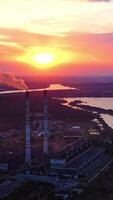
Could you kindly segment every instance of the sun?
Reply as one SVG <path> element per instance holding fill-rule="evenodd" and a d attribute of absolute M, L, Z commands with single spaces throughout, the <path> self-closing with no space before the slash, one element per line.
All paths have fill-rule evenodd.
<path fill-rule="evenodd" d="M 42 65 L 46 65 L 52 63 L 54 60 L 54 56 L 52 54 L 48 53 L 41 53 L 33 57 L 33 60 L 39 64 Z"/>
<path fill-rule="evenodd" d="M 28 50 L 22 55 L 16 58 L 17 61 L 28 64 L 34 68 L 45 71 L 46 70 L 52 69 L 56 68 L 62 64 L 67 63 L 68 63 L 74 59 L 75 59 L 75 55 L 74 53 L 74 57 L 72 53 L 65 51 L 64 51 L 61 49 L 49 47 L 38 47 L 40 48 L 34 47 L 30 47 L 32 48 L 28 48 Z"/>

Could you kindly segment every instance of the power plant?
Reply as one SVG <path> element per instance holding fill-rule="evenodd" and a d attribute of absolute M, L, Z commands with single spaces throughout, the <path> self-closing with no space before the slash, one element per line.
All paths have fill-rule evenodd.
<path fill-rule="evenodd" d="M 30 115 L 30 91 L 27 90 L 25 98 L 26 112 L 26 116 L 25 139 L 25 165 L 21 168 L 13 173 L 13 176 L 15 173 L 15 178 L 16 182 L 20 184 L 21 182 L 34 180 L 41 182 L 46 182 L 50 183 L 54 185 L 56 194 L 61 195 L 69 194 L 72 190 L 78 192 L 83 190 L 84 185 L 88 184 L 107 166 L 113 161 L 113 155 L 106 151 L 106 146 L 103 144 L 96 144 L 92 141 L 90 137 L 86 136 L 79 137 L 75 139 L 75 138 L 70 140 L 70 136 L 67 140 L 65 137 L 62 139 L 66 140 L 65 145 L 59 148 L 55 153 L 51 153 L 51 145 L 49 150 L 49 135 L 48 116 L 48 107 L 47 90 L 44 90 L 44 105 L 43 116 L 43 123 L 40 124 L 43 125 L 43 152 L 41 152 L 41 158 L 37 158 L 35 163 L 31 156 L 31 138 Z M 7 170 L 7 165 L 1 165 L 1 170 Z M 77 131 L 80 131 L 80 127 L 76 126 Z M 55 127 L 54 131 L 58 129 Z M 41 139 L 41 146 L 42 144 L 42 137 Z M 36 137 L 38 138 L 38 134 Z M 53 142 L 56 140 L 52 140 Z M 54 132 L 53 137 L 54 139 Z M 51 134 L 51 128 L 50 131 Z M 50 138 L 51 141 L 51 135 Z M 69 143 L 68 141 L 69 138 Z"/>

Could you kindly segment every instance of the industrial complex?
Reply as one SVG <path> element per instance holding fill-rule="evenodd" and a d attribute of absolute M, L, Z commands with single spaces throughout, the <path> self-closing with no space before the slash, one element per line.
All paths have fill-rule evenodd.
<path fill-rule="evenodd" d="M 49 148 L 49 138 L 51 138 L 51 134 L 49 134 L 48 105 L 47 95 L 47 91 L 44 89 L 44 101 L 43 124 L 43 146 L 42 153 L 40 159 L 34 160 L 32 158 L 31 146 L 32 142 L 31 138 L 30 115 L 30 110 L 29 91 L 26 91 L 26 120 L 25 143 L 25 161 L 23 165 L 19 168 L 9 171 L 7 163 L 0 165 L 1 176 L 0 193 L 0 198 L 4 197 L 12 192 L 24 182 L 33 180 L 43 182 L 47 182 L 53 184 L 55 187 L 56 196 L 66 199 L 71 192 L 76 191 L 78 194 L 82 192 L 86 186 L 88 184 L 94 180 L 113 160 L 113 156 L 111 152 L 107 149 L 108 143 L 100 140 L 98 143 L 90 136 L 90 137 L 79 134 L 81 131 L 81 127 L 78 125 L 72 127 L 71 131 L 73 135 L 64 135 L 63 137 L 70 140 L 66 144 L 61 147 L 55 152 L 50 153 Z M 6 186 L 9 188 L 7 192 L 4 192 Z M 76 137 L 74 137 L 74 132 L 78 133 Z M 112 145 L 109 141 L 109 146 Z"/>

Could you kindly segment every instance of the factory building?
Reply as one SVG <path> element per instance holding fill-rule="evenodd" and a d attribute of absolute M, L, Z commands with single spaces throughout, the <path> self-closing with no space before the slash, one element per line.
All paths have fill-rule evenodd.
<path fill-rule="evenodd" d="M 94 147 L 92 146 L 83 152 L 79 155 L 75 157 L 69 161 L 64 163 L 60 161 L 63 165 L 58 165 L 59 161 L 60 160 L 56 160 L 56 162 L 53 166 L 53 162 L 51 159 L 51 175 L 55 175 L 61 178 L 63 178 L 61 177 L 68 178 L 66 177 L 73 179 L 78 182 L 85 179 L 87 181 L 97 173 L 103 167 L 108 163 L 109 163 L 112 158 L 112 156 L 108 154 L 106 154 L 105 149 L 104 147 Z"/>

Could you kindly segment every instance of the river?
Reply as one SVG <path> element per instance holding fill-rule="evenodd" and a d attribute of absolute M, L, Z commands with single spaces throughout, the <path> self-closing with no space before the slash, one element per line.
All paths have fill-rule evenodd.
<path fill-rule="evenodd" d="M 107 110 L 109 109 L 113 110 L 113 98 L 97 98 L 93 97 L 95 98 L 89 97 L 82 97 L 80 98 L 63 98 L 66 102 L 65 104 L 64 102 L 64 105 L 69 106 L 73 108 L 76 109 L 76 108 L 80 109 L 78 105 L 78 107 L 76 106 L 71 106 L 70 103 L 71 102 L 76 101 L 74 100 L 78 100 L 82 101 L 81 105 L 87 105 L 95 107 L 102 108 Z M 30 92 L 37 92 L 45 90 L 79 90 L 79 88 L 76 88 L 65 86 L 61 84 L 49 84 L 51 85 L 47 88 L 35 89 L 29 89 Z M 113 129 L 113 116 L 106 114 L 102 114 L 101 116 L 108 125 Z M 23 93 L 27 91 L 25 90 L 13 90 L 9 91 L 0 91 L 0 94 L 8 94 L 19 93 Z M 59 98 L 61 99 L 63 99 L 61 98 Z"/>
<path fill-rule="evenodd" d="M 94 98 L 90 97 L 83 97 L 79 98 L 64 98 L 62 99 L 66 101 L 66 102 L 62 104 L 70 107 L 71 107 L 75 109 L 77 108 L 80 109 L 79 106 L 80 105 L 86 105 L 95 107 L 100 108 L 107 110 L 109 109 L 113 110 L 113 98 L 99 98 L 95 97 L 97 98 L 93 97 Z M 113 116 L 106 114 L 101 114 L 101 116 L 108 125 L 113 129 Z M 79 100 L 82 102 L 77 104 L 78 106 L 79 107 L 75 106 L 71 106 L 70 103 L 76 100 L 78 101 Z"/>

